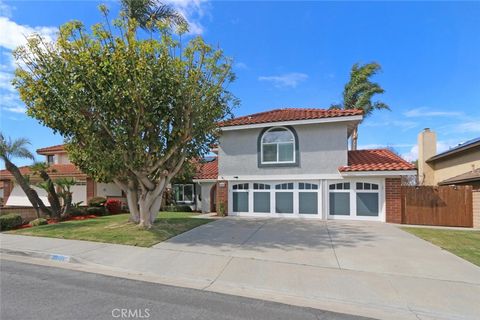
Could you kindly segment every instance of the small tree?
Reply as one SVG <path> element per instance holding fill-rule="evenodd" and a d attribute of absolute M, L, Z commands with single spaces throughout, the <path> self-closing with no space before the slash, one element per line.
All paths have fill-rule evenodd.
<path fill-rule="evenodd" d="M 381 70 L 381 66 L 377 63 L 374 62 L 363 65 L 357 63 L 352 66 L 349 82 L 345 86 L 343 93 L 343 100 L 341 104 L 335 104 L 330 107 L 332 109 L 356 109 L 363 110 L 364 114 L 364 118 L 372 114 L 374 110 L 379 110 L 383 109 L 390 110 L 388 105 L 379 101 L 372 101 L 373 96 L 377 94 L 383 94 L 384 90 L 378 83 L 372 82 L 369 79 Z M 351 143 L 351 149 L 356 151 L 358 143 L 358 127 L 355 127 L 352 134 Z"/>
<path fill-rule="evenodd" d="M 59 197 L 56 191 L 55 185 L 50 177 L 48 172 L 50 167 L 44 163 L 38 162 L 33 165 L 30 168 L 33 175 L 38 175 L 43 181 L 36 186 L 41 188 L 47 192 L 47 198 L 50 205 L 51 217 L 59 219 L 61 216 L 62 211 Z"/>
<path fill-rule="evenodd" d="M 27 147 L 30 143 L 27 139 L 21 138 L 16 140 L 6 139 L 1 132 L 0 135 L 0 159 L 4 161 L 6 168 L 13 176 L 16 182 L 22 189 L 35 210 L 38 218 L 40 217 L 39 209 L 45 214 L 50 215 L 50 211 L 39 197 L 37 193 L 30 185 L 29 178 L 22 175 L 18 167 L 12 162 L 14 158 L 19 158 L 34 159 L 33 154 L 29 151 Z"/>
<path fill-rule="evenodd" d="M 179 40 L 184 28 L 173 34 L 165 23 L 157 22 L 158 34 L 151 30 L 148 39 L 139 38 L 137 21 L 128 17 L 124 12 L 111 25 L 105 7 L 101 7 L 106 19 L 104 23 L 93 26 L 91 35 L 78 20 L 61 26 L 59 37 L 55 44 L 47 43 L 38 35 L 28 39 L 27 45 L 14 51 L 14 56 L 23 63 L 24 67 L 17 69 L 14 83 L 27 107 L 27 114 L 64 136 L 71 159 L 80 169 L 98 181 L 115 182 L 126 194 L 132 221 L 138 222 L 141 227 L 150 228 L 159 210 L 165 188 L 179 171 L 187 159 L 203 156 L 209 150 L 208 146 L 216 140 L 217 122 L 231 114 L 231 108 L 237 101 L 225 86 L 234 79 L 230 60 L 225 58 L 221 50 L 211 47 L 198 37 L 184 44 Z"/>

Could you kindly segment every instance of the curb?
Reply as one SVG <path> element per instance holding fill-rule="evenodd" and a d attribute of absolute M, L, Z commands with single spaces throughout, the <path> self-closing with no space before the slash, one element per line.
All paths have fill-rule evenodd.
<path fill-rule="evenodd" d="M 70 256 L 66 255 L 50 253 L 37 251 L 15 250 L 4 248 L 0 248 L 0 253 L 5 254 L 25 257 L 30 258 L 42 259 L 52 261 L 65 263 L 84 264 L 90 264 L 85 262 L 80 259 Z"/>

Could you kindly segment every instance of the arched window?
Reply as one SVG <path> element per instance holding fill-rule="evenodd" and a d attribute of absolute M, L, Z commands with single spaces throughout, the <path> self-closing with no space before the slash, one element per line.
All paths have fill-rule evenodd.
<path fill-rule="evenodd" d="M 292 131 L 284 127 L 274 127 L 264 132 L 261 138 L 261 164 L 268 164 L 295 163 L 296 155 L 295 156 L 296 148 L 296 140 Z"/>

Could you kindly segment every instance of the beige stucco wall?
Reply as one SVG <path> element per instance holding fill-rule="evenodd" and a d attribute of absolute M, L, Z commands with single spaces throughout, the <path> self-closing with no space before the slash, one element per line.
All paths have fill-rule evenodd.
<path fill-rule="evenodd" d="M 476 228 L 480 228 L 480 190 L 474 190 L 473 193 L 473 227 Z"/>
<path fill-rule="evenodd" d="M 452 156 L 443 160 L 438 160 L 433 163 L 434 173 L 434 184 L 437 184 L 442 181 L 459 175 L 468 172 L 472 170 L 472 164 L 476 168 L 480 168 L 480 150 L 471 150 L 461 153 Z"/>
<path fill-rule="evenodd" d="M 60 153 L 55 155 L 55 159 L 57 164 L 69 164 L 70 162 L 67 153 Z"/>

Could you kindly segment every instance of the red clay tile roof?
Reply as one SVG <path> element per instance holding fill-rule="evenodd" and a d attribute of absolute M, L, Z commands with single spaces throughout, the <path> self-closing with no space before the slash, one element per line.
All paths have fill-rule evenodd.
<path fill-rule="evenodd" d="M 373 149 L 369 150 L 364 150 L 348 151 L 348 166 L 339 167 L 339 172 L 364 171 L 386 171 L 409 170 L 415 170 L 415 166 L 412 164 L 406 161 L 388 149 Z"/>
<path fill-rule="evenodd" d="M 238 117 L 233 119 L 224 121 L 219 123 L 219 127 L 231 126 L 255 124 L 267 123 L 284 121 L 305 120 L 337 117 L 362 115 L 364 111 L 353 109 L 349 110 L 327 109 L 318 109 L 310 108 L 312 109 L 298 108 L 286 108 L 284 109 L 277 109 L 245 116 Z"/>
<path fill-rule="evenodd" d="M 84 178 L 87 176 L 74 165 L 72 164 L 54 164 L 49 166 L 49 174 L 51 178 L 58 177 L 73 177 Z M 0 179 L 12 179 L 13 177 L 9 171 L 5 170 L 0 170 Z M 31 174 L 30 167 L 26 166 L 22 166 L 24 167 L 19 167 L 20 172 L 24 175 L 27 174 Z"/>
<path fill-rule="evenodd" d="M 200 179 L 198 180 L 207 179 L 217 179 L 218 177 L 218 160 L 216 157 L 214 160 L 207 162 L 202 163 L 198 163 L 197 168 L 197 172 L 194 178 L 195 179 Z"/>
<path fill-rule="evenodd" d="M 62 145 L 56 145 L 43 148 L 38 149 L 35 151 L 39 154 L 51 154 L 55 152 L 61 152 L 65 151 L 64 146 L 64 144 L 60 144 Z"/>

